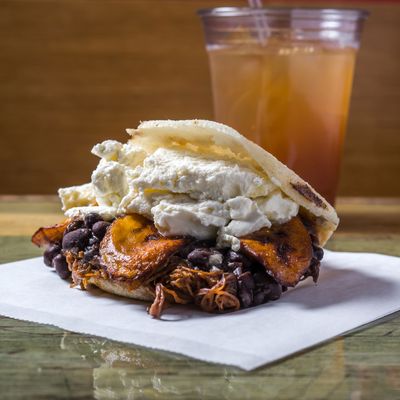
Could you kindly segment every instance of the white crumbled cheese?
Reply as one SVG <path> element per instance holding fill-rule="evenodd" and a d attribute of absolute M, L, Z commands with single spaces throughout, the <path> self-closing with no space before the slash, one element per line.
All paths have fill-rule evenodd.
<path fill-rule="evenodd" d="M 126 167 L 115 161 L 107 161 L 102 159 L 95 170 L 92 174 L 92 183 L 98 204 L 102 206 L 112 206 L 117 208 L 128 189 L 125 169 Z"/>
<path fill-rule="evenodd" d="M 141 147 L 135 147 L 126 142 L 122 147 L 119 153 L 118 158 L 118 162 L 129 167 L 133 169 L 134 168 L 142 164 L 145 159 L 148 155 Z"/>
<path fill-rule="evenodd" d="M 117 211 L 115 207 L 99 206 L 87 206 L 85 207 L 75 207 L 68 209 L 65 213 L 66 216 L 70 218 L 78 217 L 82 217 L 87 214 L 90 213 L 95 213 L 99 214 L 102 218 L 106 220 L 110 220 L 114 218 L 116 214 L 116 210 Z"/>
<path fill-rule="evenodd" d="M 118 214 L 133 213 L 137 213 L 141 215 L 145 216 L 149 218 L 152 218 L 151 210 L 153 206 L 153 196 L 148 194 L 146 195 L 142 192 L 138 192 L 135 188 L 131 188 L 123 199 L 122 199 L 118 209 Z"/>
<path fill-rule="evenodd" d="M 231 220 L 228 225 L 223 228 L 223 233 L 234 236 L 243 236 L 260 229 L 264 227 L 271 227 L 271 221 L 259 209 L 256 202 L 246 197 L 239 196 L 226 202 L 226 206 L 228 209 L 230 214 Z"/>
<path fill-rule="evenodd" d="M 216 237 L 218 229 L 226 224 L 229 218 L 227 213 L 223 204 L 217 201 L 210 201 L 210 200 L 199 202 L 192 200 L 180 202 L 180 196 L 176 200 L 172 198 L 166 200 L 162 200 L 150 210 L 155 224 L 160 233 L 166 235 L 187 235 L 202 239 L 211 239 Z"/>
<path fill-rule="evenodd" d="M 269 196 L 265 198 L 256 199 L 257 206 L 262 213 L 266 215 L 269 220 L 279 223 L 283 223 L 287 221 L 298 214 L 299 209 L 299 205 L 288 198 L 283 197 L 281 192 L 277 190 Z"/>
<path fill-rule="evenodd" d="M 221 266 L 223 262 L 223 257 L 221 253 L 217 253 L 215 254 L 211 254 L 209 257 L 208 263 L 214 267 L 212 268 L 216 268 L 216 266 Z"/>
<path fill-rule="evenodd" d="M 88 183 L 78 186 L 74 186 L 65 188 L 61 188 L 57 191 L 62 203 L 62 207 L 63 211 L 67 210 L 74 207 L 79 207 L 91 205 L 96 205 L 96 199 L 92 184 Z"/>
<path fill-rule="evenodd" d="M 217 237 L 217 243 L 219 247 L 229 247 L 233 250 L 235 251 L 239 251 L 240 249 L 240 241 L 237 237 L 230 235 L 224 233 L 220 231 Z"/>
<path fill-rule="evenodd" d="M 239 250 L 240 242 L 238 238 L 275 223 L 282 223 L 287 221 L 298 213 L 298 205 L 284 196 L 274 181 L 250 168 L 231 161 L 211 159 L 187 152 L 160 148 L 148 155 L 144 150 L 129 143 L 123 145 L 115 141 L 109 140 L 95 146 L 91 152 L 101 158 L 89 184 L 58 190 L 67 216 L 83 215 L 89 212 L 97 212 L 107 218 L 128 213 L 137 213 L 152 219 L 162 235 L 186 235 L 201 239 L 216 239 L 218 246 Z"/>
<path fill-rule="evenodd" d="M 107 161 L 116 161 L 118 158 L 119 153 L 121 150 L 123 146 L 120 142 L 113 140 L 107 140 L 103 142 L 98 144 L 97 144 L 92 148 L 91 153 Z"/>

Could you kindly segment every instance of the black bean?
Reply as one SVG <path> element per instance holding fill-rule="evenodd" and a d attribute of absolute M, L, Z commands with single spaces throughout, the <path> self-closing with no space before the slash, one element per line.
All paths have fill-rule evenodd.
<path fill-rule="evenodd" d="M 240 253 L 238 253 L 232 250 L 229 250 L 226 255 L 225 259 L 227 264 L 237 262 L 237 263 L 241 263 L 244 268 L 246 269 L 250 267 L 251 263 L 249 259 L 242 254 Z"/>
<path fill-rule="evenodd" d="M 208 243 L 207 241 L 195 241 L 191 242 L 186 246 L 179 250 L 179 251 L 178 255 L 184 259 L 187 259 L 188 255 L 195 249 L 198 248 L 211 247 L 212 245 L 212 243 Z"/>
<path fill-rule="evenodd" d="M 90 238 L 88 244 L 89 245 L 87 246 L 98 245 L 100 241 L 99 240 L 97 237 L 93 236 L 91 237 Z"/>
<path fill-rule="evenodd" d="M 236 268 L 235 268 L 233 272 L 237 277 L 243 274 L 243 270 L 241 266 L 240 266 Z"/>
<path fill-rule="evenodd" d="M 84 226 L 84 221 L 79 219 L 75 219 L 69 224 L 64 232 L 64 236 L 68 233 L 72 231 L 76 230 Z"/>
<path fill-rule="evenodd" d="M 197 248 L 188 254 L 187 258 L 190 263 L 194 266 L 201 268 L 201 269 L 206 268 L 209 266 L 209 258 L 212 253 L 211 249 L 207 248 Z"/>
<path fill-rule="evenodd" d="M 240 285 L 245 287 L 250 290 L 252 290 L 256 288 L 255 283 L 252 274 L 249 272 L 245 272 L 238 277 L 238 281 Z"/>
<path fill-rule="evenodd" d="M 269 300 L 276 300 L 280 298 L 282 293 L 282 289 L 280 285 L 276 282 L 272 282 L 265 286 L 264 289 L 265 298 Z"/>
<path fill-rule="evenodd" d="M 89 213 L 85 215 L 84 220 L 85 226 L 88 228 L 92 228 L 93 225 L 98 222 L 103 220 L 101 216 L 99 214 L 95 213 Z"/>
<path fill-rule="evenodd" d="M 258 272 L 253 274 L 253 278 L 257 287 L 259 287 L 263 288 L 270 280 L 269 276 L 264 272 Z"/>
<path fill-rule="evenodd" d="M 238 293 L 241 303 L 244 308 L 249 307 L 253 302 L 253 291 L 255 288 L 255 283 L 252 274 L 249 272 L 245 272 L 238 277 Z"/>
<path fill-rule="evenodd" d="M 243 308 L 247 308 L 248 307 L 252 304 L 253 300 L 253 295 L 252 291 L 245 287 L 239 282 L 239 286 L 238 293 L 241 304 Z"/>
<path fill-rule="evenodd" d="M 256 286 L 261 282 L 263 282 L 263 280 L 262 273 L 258 272 L 254 273 L 253 274 L 253 278 L 255 282 Z"/>
<path fill-rule="evenodd" d="M 93 234 L 99 239 L 102 240 L 107 230 L 110 225 L 110 223 L 105 221 L 100 221 L 95 223 L 94 223 L 92 227 Z"/>
<path fill-rule="evenodd" d="M 241 262 L 228 262 L 228 263 L 224 265 L 224 270 L 227 271 L 233 271 L 237 269 L 238 268 L 243 269 L 243 263 Z"/>
<path fill-rule="evenodd" d="M 282 291 L 282 287 L 270 276 L 265 272 L 256 272 L 253 276 L 255 282 L 256 290 L 263 292 L 265 297 L 264 301 L 272 300 L 276 300 L 280 298 Z"/>
<path fill-rule="evenodd" d="M 232 294 L 236 294 L 237 293 L 238 285 L 237 278 L 235 275 L 231 274 L 226 274 L 225 277 L 225 288 L 224 290 Z"/>
<path fill-rule="evenodd" d="M 313 254 L 314 256 L 318 261 L 322 260 L 323 256 L 324 256 L 324 252 L 322 248 L 317 246 L 313 245 Z"/>
<path fill-rule="evenodd" d="M 188 261 L 197 266 L 206 266 L 208 262 L 208 259 L 210 254 L 210 250 L 206 248 L 197 248 L 190 252 L 187 257 Z"/>
<path fill-rule="evenodd" d="M 87 247 L 84 252 L 83 261 L 87 263 L 88 262 L 92 261 L 95 257 L 99 255 L 99 246 L 97 245 L 92 245 L 94 246 Z"/>
<path fill-rule="evenodd" d="M 63 236 L 62 245 L 63 250 L 83 250 L 88 243 L 92 232 L 88 229 L 81 228 L 70 232 Z"/>
<path fill-rule="evenodd" d="M 318 259 L 314 258 L 311 261 L 308 271 L 306 273 L 307 276 L 312 276 L 314 282 L 316 283 L 318 279 L 319 275 L 319 272 L 320 262 Z"/>
<path fill-rule="evenodd" d="M 265 302 L 265 295 L 263 290 L 259 291 L 258 291 L 253 294 L 253 304 L 254 306 L 259 305 Z"/>
<path fill-rule="evenodd" d="M 61 251 L 61 247 L 57 244 L 52 244 L 54 245 L 50 245 L 44 252 L 43 256 L 45 265 L 49 266 L 50 268 L 52 265 L 52 261 L 56 255 L 57 256 Z"/>
<path fill-rule="evenodd" d="M 229 250 L 226 254 L 227 263 L 228 262 L 243 262 L 243 256 L 240 254 L 232 250 Z"/>
<path fill-rule="evenodd" d="M 58 274 L 62 279 L 66 279 L 70 277 L 71 273 L 68 268 L 68 265 L 66 259 L 62 254 L 59 254 L 53 258 L 52 264 Z"/>

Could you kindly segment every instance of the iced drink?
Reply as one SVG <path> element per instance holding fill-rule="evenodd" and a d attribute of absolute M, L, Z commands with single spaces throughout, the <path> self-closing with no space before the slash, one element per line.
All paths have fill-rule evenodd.
<path fill-rule="evenodd" d="M 212 79 L 215 115 L 217 120 L 230 125 L 246 135 L 250 139 L 269 151 L 305 179 L 332 203 L 338 182 L 339 165 L 348 112 L 355 58 L 355 50 L 351 48 L 339 49 L 325 49 L 311 44 L 293 47 L 277 43 L 266 47 L 217 49 L 209 51 Z"/>
<path fill-rule="evenodd" d="M 219 15 L 219 19 L 213 21 L 203 14 L 210 65 L 215 115 L 216 120 L 230 125 L 273 154 L 281 161 L 293 169 L 329 201 L 333 204 L 338 184 L 340 162 L 347 121 L 358 41 L 356 34 L 361 28 L 356 23 L 360 17 L 355 9 L 352 21 L 349 14 L 341 24 L 342 13 L 330 15 L 327 26 L 323 10 L 298 10 L 286 9 L 280 14 L 269 15 L 267 8 L 263 16 L 270 31 L 264 32 L 264 38 L 259 35 L 259 24 L 255 27 L 255 16 L 247 17 L 241 16 L 241 23 L 227 25 L 228 17 Z M 325 26 L 325 30 L 315 29 L 320 26 Z M 275 30 L 273 23 L 279 24 Z M 235 16 L 230 15 L 231 22 Z"/>

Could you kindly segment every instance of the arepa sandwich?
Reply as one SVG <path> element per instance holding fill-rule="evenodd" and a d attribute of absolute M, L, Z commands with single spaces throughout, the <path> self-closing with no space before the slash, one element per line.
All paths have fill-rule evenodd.
<path fill-rule="evenodd" d="M 145 121 L 135 129 L 126 129 L 131 138 L 124 144 L 111 140 L 95 145 L 91 152 L 101 159 L 89 183 L 58 190 L 66 218 L 58 225 L 40 228 L 31 238 L 34 243 L 45 248 L 44 259 L 46 265 L 54 267 L 60 276 L 85 289 L 93 285 L 114 294 L 149 302 L 148 313 L 158 318 L 167 304 L 194 304 L 208 312 L 225 312 L 258 305 L 279 298 L 283 292 L 308 277 L 317 282 L 323 252 L 322 248 L 335 230 L 339 221 L 334 208 L 308 184 L 272 155 L 231 128 L 219 123 L 203 120 L 161 121 Z"/>

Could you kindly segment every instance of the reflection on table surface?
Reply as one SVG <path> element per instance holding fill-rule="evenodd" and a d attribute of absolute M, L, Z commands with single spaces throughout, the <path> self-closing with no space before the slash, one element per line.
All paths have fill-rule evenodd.
<path fill-rule="evenodd" d="M 11 398 L 26 398 L 29 392 L 36 395 L 30 398 L 82 398 L 93 397 L 97 399 L 157 399 L 170 398 L 189 399 L 193 398 L 218 399 L 266 399 L 270 398 L 287 399 L 331 399 L 343 398 L 358 399 L 397 398 L 400 393 L 400 367 L 399 358 L 400 312 L 363 331 L 336 340 L 284 360 L 251 372 L 245 372 L 233 367 L 205 363 L 182 356 L 138 347 L 95 337 L 91 337 L 63 331 L 57 328 L 4 318 L 0 318 L 0 327 L 3 339 L 0 344 L 0 388 Z"/>
<path fill-rule="evenodd" d="M 316 349 L 310 353 L 307 360 L 300 358 L 288 360 L 283 364 L 277 363 L 265 371 L 261 369 L 252 373 L 243 372 L 237 368 L 213 365 L 192 360 L 182 356 L 161 353 L 95 338 L 80 337 L 73 334 L 65 333 L 60 342 L 61 349 L 76 353 L 89 362 L 96 364 L 93 368 L 93 394 L 96 399 L 121 398 L 167 398 L 172 397 L 185 399 L 194 397 L 228 399 L 251 399 L 259 396 L 266 398 L 298 398 L 300 394 L 305 398 L 329 398 L 336 394 L 348 395 L 352 399 L 369 397 L 374 393 L 379 394 L 384 386 L 387 394 L 400 391 L 400 365 L 392 365 L 387 359 L 383 360 L 378 349 L 369 355 L 359 353 L 356 340 L 352 340 L 347 345 L 341 337 L 323 348 Z M 175 369 L 178 365 L 180 373 L 177 377 Z M 356 339 L 356 334 L 351 338 Z"/>

